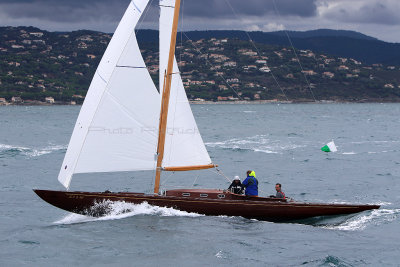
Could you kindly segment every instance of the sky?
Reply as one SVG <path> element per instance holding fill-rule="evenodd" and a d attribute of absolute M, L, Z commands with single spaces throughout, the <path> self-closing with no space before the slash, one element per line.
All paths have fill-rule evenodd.
<path fill-rule="evenodd" d="M 182 12 L 179 30 L 211 30 L 220 29 L 258 31 L 294 30 L 299 31 L 318 29 L 329 29 L 354 30 L 387 42 L 400 42 L 400 0 L 181 0 L 181 8 Z M 130 0 L 0 0 L 0 26 L 32 26 L 51 31 L 69 31 L 81 29 L 86 29 L 112 33 L 117 26 Z M 150 0 L 148 11 L 140 24 L 140 28 L 156 29 L 158 16 L 158 0 Z"/>

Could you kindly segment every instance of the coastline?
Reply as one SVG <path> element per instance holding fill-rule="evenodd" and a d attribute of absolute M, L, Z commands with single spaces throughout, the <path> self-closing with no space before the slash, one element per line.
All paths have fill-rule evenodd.
<path fill-rule="evenodd" d="M 207 104 L 214 105 L 212 104 L 220 105 L 218 104 L 226 105 L 230 105 L 253 104 L 335 104 L 344 103 L 348 104 L 355 103 L 400 103 L 400 100 L 374 99 L 369 100 L 365 99 L 360 100 L 351 101 L 341 100 L 319 100 L 315 101 L 309 100 L 298 100 L 286 101 L 264 100 L 260 100 L 248 101 L 249 100 L 238 101 L 189 101 L 190 104 Z"/>
<path fill-rule="evenodd" d="M 320 100 L 316 101 L 306 100 L 281 101 L 271 100 L 257 100 L 251 101 L 247 100 L 231 101 L 188 101 L 192 105 L 236 105 L 259 104 L 337 104 L 344 103 L 348 104 L 365 103 L 400 103 L 400 100 L 393 100 L 379 99 L 370 100 L 364 99 L 362 100 L 353 101 L 337 100 Z M 38 101 L 28 101 L 30 102 L 14 103 L 12 102 L 0 103 L 0 106 L 74 106 L 78 106 L 83 105 L 78 103 L 70 102 L 58 102 L 50 103 Z"/>

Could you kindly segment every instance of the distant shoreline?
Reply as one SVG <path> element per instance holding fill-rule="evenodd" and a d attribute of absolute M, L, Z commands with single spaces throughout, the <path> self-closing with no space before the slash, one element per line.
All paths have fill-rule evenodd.
<path fill-rule="evenodd" d="M 369 100 L 347 101 L 342 100 L 336 101 L 331 100 L 305 101 L 300 101 L 296 100 L 292 101 L 286 101 L 256 100 L 252 101 L 244 100 L 242 101 L 189 101 L 190 104 L 197 105 L 201 104 L 210 105 L 235 105 L 258 104 L 334 104 L 345 103 L 349 104 L 354 103 L 400 103 L 400 101 L 376 100 Z M 66 102 L 61 102 L 49 103 L 37 101 L 31 101 L 33 102 L 14 103 L 10 102 L 4 103 L 0 103 L 0 106 L 76 106 L 80 106 L 81 104 Z"/>
<path fill-rule="evenodd" d="M 400 103 L 400 101 L 399 100 L 395 101 L 381 100 L 362 100 L 354 101 L 336 100 L 338 101 L 330 100 L 324 100 L 310 101 L 312 100 L 306 101 L 308 100 L 302 101 L 297 100 L 289 101 L 279 101 L 261 100 L 249 101 L 245 100 L 247 101 L 215 101 L 217 102 L 211 101 L 190 101 L 189 100 L 190 104 L 207 104 L 214 105 L 212 104 L 220 105 L 218 104 L 226 105 L 255 104 L 325 104 L 354 103 Z"/>

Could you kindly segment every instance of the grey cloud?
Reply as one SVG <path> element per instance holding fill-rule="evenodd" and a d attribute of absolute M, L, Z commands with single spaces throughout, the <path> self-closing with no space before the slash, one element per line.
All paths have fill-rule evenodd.
<path fill-rule="evenodd" d="M 274 3 L 278 11 L 282 15 L 286 15 L 306 17 L 313 16 L 316 14 L 316 0 L 239 0 L 204 0 L 200 1 L 185 1 L 184 6 L 185 14 L 198 17 L 221 16 L 232 16 L 232 7 L 235 13 L 239 15 L 254 16 L 259 16 L 276 13 Z"/>
<path fill-rule="evenodd" d="M 326 13 L 326 17 L 333 20 L 337 20 L 345 22 L 358 23 L 380 24 L 387 25 L 396 25 L 400 23 L 400 17 L 398 13 L 400 5 L 397 1 L 370 1 L 368 2 L 363 2 L 361 7 L 349 5 L 347 2 L 343 2 L 343 4 L 337 7 L 330 10 Z"/>
<path fill-rule="evenodd" d="M 320 28 L 339 28 L 363 31 L 377 37 L 386 34 L 386 38 L 392 40 L 398 40 L 398 29 L 400 25 L 400 17 L 397 13 L 400 9 L 400 0 L 259 0 L 182 0 L 181 7 L 183 11 L 183 19 L 180 28 L 185 30 L 224 29 L 256 29 L 267 30 L 272 29 L 274 24 L 293 30 L 304 30 Z M 0 26 L 17 26 L 21 25 L 30 26 L 36 26 L 46 30 L 57 31 L 61 30 L 65 31 L 81 29 L 97 30 L 107 32 L 113 32 L 128 5 L 131 0 L 0 0 Z M 145 17 L 141 19 L 140 28 L 158 28 L 158 0 L 150 0 L 151 4 Z"/>
<path fill-rule="evenodd" d="M 39 20 L 43 20 L 59 22 L 79 22 L 87 20 L 100 20 L 118 21 L 127 5 L 129 4 L 129 0 L 62 0 L 0 0 L 0 10 L 9 16 L 21 18 L 34 18 Z M 315 0 L 216 0 L 187 0 L 182 2 L 182 6 L 185 16 L 190 17 L 202 17 L 206 19 L 212 17 L 233 17 L 232 8 L 236 14 L 246 16 L 262 16 L 268 14 L 275 14 L 274 1 L 275 1 L 277 9 L 281 15 L 287 15 L 305 17 L 314 16 L 316 12 Z M 152 9 L 155 9 L 158 4 L 157 0 L 151 1 Z"/>
<path fill-rule="evenodd" d="M 129 1 L 113 0 L 102 1 L 88 0 L 79 1 L 75 0 L 60 1 L 54 0 L 26 0 L 18 1 L 0 0 L 0 11 L 8 16 L 21 19 L 25 18 L 41 20 L 53 22 L 74 22 L 72 23 L 94 20 L 104 20 L 115 21 L 119 20 Z"/>

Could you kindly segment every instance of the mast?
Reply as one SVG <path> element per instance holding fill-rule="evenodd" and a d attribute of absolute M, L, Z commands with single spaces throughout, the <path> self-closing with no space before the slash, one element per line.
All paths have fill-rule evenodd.
<path fill-rule="evenodd" d="M 177 28 L 179 19 L 180 5 L 180 0 L 176 0 L 175 3 L 174 15 L 172 27 L 171 39 L 169 53 L 168 63 L 162 99 L 160 116 L 159 129 L 159 136 L 157 150 L 157 164 L 155 181 L 154 190 L 154 194 L 158 194 L 159 190 L 161 171 L 162 171 L 161 167 L 164 154 L 165 141 L 167 122 L 168 110 L 170 94 L 172 79 L 173 65 L 175 54 L 175 49 L 177 32 Z"/>

